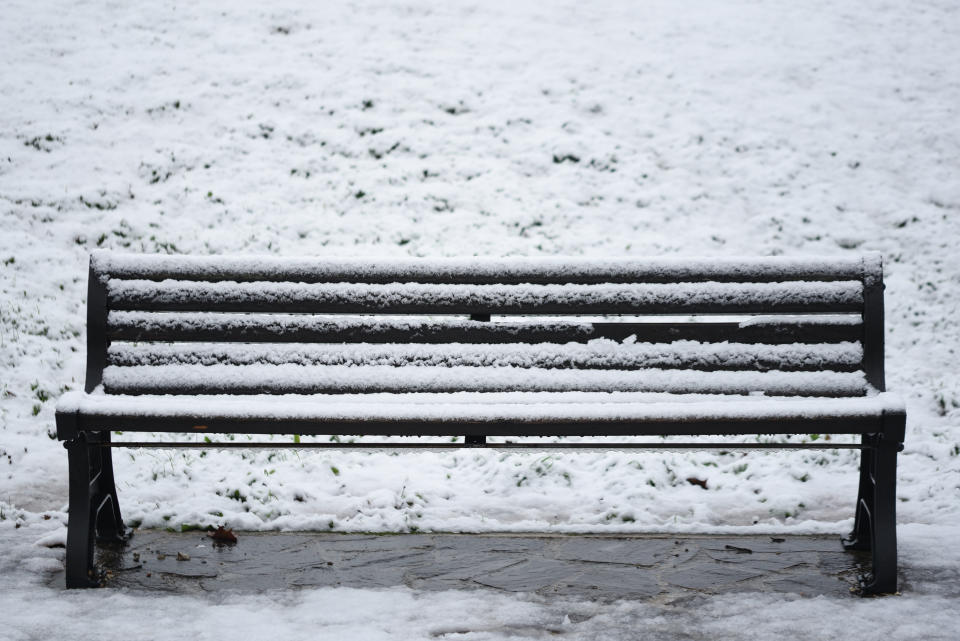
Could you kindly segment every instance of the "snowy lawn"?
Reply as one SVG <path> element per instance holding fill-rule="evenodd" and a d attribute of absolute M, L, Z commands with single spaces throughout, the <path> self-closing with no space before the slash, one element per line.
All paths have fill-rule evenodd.
<path fill-rule="evenodd" d="M 818 639 L 862 616 L 891 638 L 936 638 L 957 610 L 956 571 L 898 598 L 857 602 L 725 596 L 675 616 L 652 605 L 577 606 L 485 596 L 469 615 L 461 605 L 477 595 L 334 591 L 221 601 L 117 594 L 60 594 L 40 584 L 59 553 L 32 544 L 66 519 L 66 455 L 54 438 L 53 405 L 60 393 L 83 385 L 86 255 L 96 247 L 152 252 L 357 256 L 555 255 L 630 256 L 884 253 L 886 261 L 888 387 L 907 398 L 909 426 L 899 474 L 898 509 L 905 570 L 932 563 L 925 550 L 955 538 L 960 524 L 960 381 L 956 375 L 960 218 L 960 75 L 955 64 L 960 16 L 954 3 L 724 2 L 488 3 L 438 2 L 116 4 L 9 0 L 0 12 L 0 424 L 0 506 L 4 572 L 0 636 L 51 638 L 56 623 L 71 620 L 78 637 L 95 624 L 81 615 L 97 599 L 157 614 L 157 635 L 179 636 L 199 618 L 212 637 L 221 623 L 272 632 L 274 616 L 291 619 L 288 638 L 306 637 L 317 625 L 357 638 L 385 637 L 388 623 L 406 638 L 469 627 L 476 638 L 537 634 L 536 627 L 560 626 L 568 612 L 577 635 L 696 635 L 719 639 L 749 630 L 764 639 L 784 630 Z M 852 524 L 857 458 L 853 452 L 720 454 L 716 452 L 511 454 L 480 452 L 407 454 L 129 451 L 115 457 L 125 518 L 151 526 L 218 525 L 253 529 L 846 532 Z M 947 569 L 960 567 L 956 552 L 934 550 Z M 596 608 L 596 616 L 577 624 L 576 608 Z M 708 480 L 708 490 L 685 482 L 691 476 Z M 765 603 L 761 620 L 745 614 Z"/>

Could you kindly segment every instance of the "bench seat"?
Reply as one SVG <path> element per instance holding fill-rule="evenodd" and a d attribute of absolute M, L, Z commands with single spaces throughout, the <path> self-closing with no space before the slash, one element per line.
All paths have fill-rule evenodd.
<path fill-rule="evenodd" d="M 487 435 L 629 435 L 657 436 L 663 434 L 783 434 L 819 432 L 826 426 L 830 433 L 862 434 L 863 422 L 874 423 L 879 417 L 905 413 L 903 401 L 893 392 L 855 398 L 815 398 L 648 393 L 535 392 L 531 393 L 451 393 L 300 395 L 142 395 L 130 396 L 75 392 L 62 395 L 57 412 L 76 415 L 79 429 L 93 430 L 234 432 L 248 422 L 244 432 L 257 433 L 340 434 L 352 424 L 363 426 L 363 432 L 396 435 L 459 435 L 473 432 Z M 566 426 L 561 434 L 557 433 L 558 426 Z"/>

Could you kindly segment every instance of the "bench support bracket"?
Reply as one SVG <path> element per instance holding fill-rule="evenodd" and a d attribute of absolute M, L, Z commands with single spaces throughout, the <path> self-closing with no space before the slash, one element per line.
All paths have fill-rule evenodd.
<path fill-rule="evenodd" d="M 69 467 L 69 514 L 66 553 L 66 588 L 97 587 L 101 582 L 94 565 L 94 547 L 96 542 L 124 544 L 130 537 L 122 521 L 115 486 L 110 448 L 101 445 L 110 441 L 110 432 L 82 433 L 63 444 L 68 451 Z M 58 421 L 76 420 L 68 415 L 58 415 Z"/>

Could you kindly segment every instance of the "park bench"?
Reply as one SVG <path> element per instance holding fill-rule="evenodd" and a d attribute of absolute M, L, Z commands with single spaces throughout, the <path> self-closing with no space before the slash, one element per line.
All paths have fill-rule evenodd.
<path fill-rule="evenodd" d="M 302 259 L 136 255 L 95 252 L 89 263 L 86 390 L 65 393 L 56 408 L 57 433 L 68 451 L 70 495 L 66 566 L 67 587 L 97 586 L 93 543 L 125 540 L 111 460 L 111 447 L 182 446 L 229 447 L 238 443 L 111 441 L 111 431 L 138 432 L 448 437 L 443 441 L 300 443 L 295 447 L 659 448 L 820 447 L 862 450 L 854 529 L 844 543 L 847 548 L 872 551 L 872 570 L 861 579 L 864 594 L 896 591 L 895 472 L 906 426 L 903 403 L 884 390 L 883 280 L 880 257 L 708 259 Z M 790 435 L 860 435 L 856 442 L 813 443 Z M 284 445 L 268 440 L 239 443 L 244 447 Z M 682 443 L 666 436 L 696 437 Z"/>

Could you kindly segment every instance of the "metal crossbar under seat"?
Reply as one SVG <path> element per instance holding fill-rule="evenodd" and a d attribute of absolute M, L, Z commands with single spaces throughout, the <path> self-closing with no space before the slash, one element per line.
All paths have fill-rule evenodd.
<path fill-rule="evenodd" d="M 731 450 L 757 449 L 776 450 L 830 450 L 853 449 L 858 450 L 875 449 L 874 445 L 858 443 L 819 444 L 807 443 L 698 443 L 694 442 L 662 443 L 524 443 L 509 442 L 459 443 L 284 443 L 268 442 L 229 442 L 219 441 L 203 442 L 125 441 L 95 444 L 99 447 L 113 448 L 194 449 L 361 449 L 379 450 L 402 449 L 543 449 L 604 450 L 615 451 L 625 449 L 635 450 L 708 449 Z"/>

